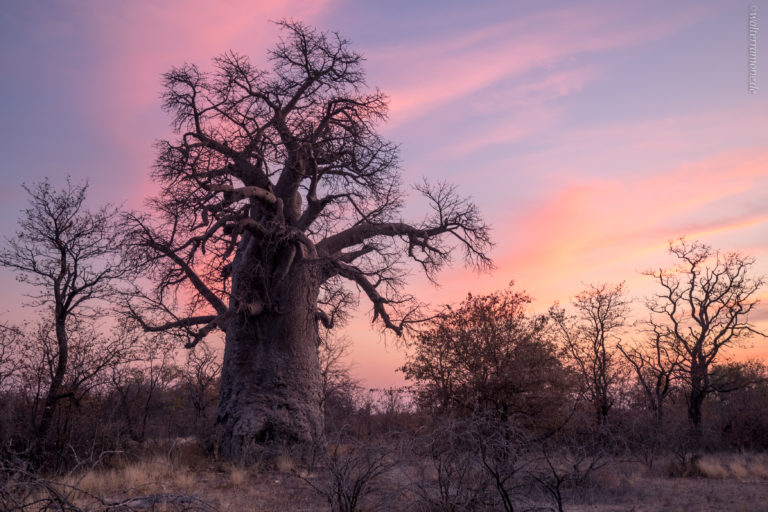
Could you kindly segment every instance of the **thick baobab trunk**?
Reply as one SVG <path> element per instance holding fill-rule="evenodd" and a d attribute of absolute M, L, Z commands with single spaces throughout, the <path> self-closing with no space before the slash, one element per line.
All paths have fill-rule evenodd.
<path fill-rule="evenodd" d="M 272 295 L 277 311 L 266 311 L 255 316 L 242 312 L 235 315 L 226 329 L 226 342 L 216 420 L 218 451 L 223 457 L 237 459 L 247 458 L 254 448 L 263 443 L 278 443 L 290 445 L 310 445 L 321 440 L 323 433 L 323 418 L 321 410 L 321 382 L 317 350 L 318 334 L 315 314 L 319 287 L 317 277 L 312 275 L 310 269 L 295 269 L 274 289 Z"/>

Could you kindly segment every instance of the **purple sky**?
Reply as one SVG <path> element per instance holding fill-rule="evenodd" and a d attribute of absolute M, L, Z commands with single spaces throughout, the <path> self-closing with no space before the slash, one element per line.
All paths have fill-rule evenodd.
<path fill-rule="evenodd" d="M 268 21 L 291 16 L 324 30 L 337 30 L 367 57 L 368 83 L 391 95 L 391 120 L 381 130 L 401 146 L 405 182 L 447 179 L 476 200 L 494 229 L 496 272 L 479 276 L 458 267 L 443 273 L 439 290 L 414 276 L 413 290 L 432 302 L 456 302 L 469 291 L 480 293 L 500 289 L 513 279 L 537 299 L 536 307 L 545 308 L 555 300 L 566 302 L 590 282 L 626 280 L 633 295 L 647 294 L 649 283 L 637 271 L 667 263 L 665 241 L 684 234 L 725 250 L 739 250 L 758 257 L 760 273 L 768 273 L 768 69 L 764 56 L 768 36 L 758 31 L 757 52 L 757 94 L 747 93 L 747 18 L 751 3 L 718 1 L 654 2 L 378 2 L 131 1 L 7 2 L 0 14 L 0 234 L 10 236 L 26 199 L 20 184 L 48 177 L 61 184 L 66 174 L 90 181 L 92 203 L 110 202 L 138 208 L 153 186 L 148 180 L 155 140 L 171 135 L 168 119 L 160 108 L 160 74 L 186 61 L 208 66 L 212 57 L 231 48 L 265 64 L 265 52 L 277 39 L 277 28 Z M 346 331 L 354 341 L 358 373 L 376 386 L 400 381 L 393 371 L 403 358 L 391 343 L 388 349 L 371 333 L 365 306 Z M 8 319 L 17 314 L 21 291 L 8 271 L 0 272 L 0 309 Z M 759 27 L 768 26 L 768 2 L 755 2 Z M 422 211 L 417 201 L 407 207 L 406 214 L 418 218 Z M 758 346 L 751 353 L 766 357 L 768 350 Z"/>

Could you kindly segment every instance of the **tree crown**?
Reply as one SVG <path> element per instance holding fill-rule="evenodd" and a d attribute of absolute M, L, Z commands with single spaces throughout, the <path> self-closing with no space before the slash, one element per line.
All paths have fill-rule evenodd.
<path fill-rule="evenodd" d="M 160 217 L 130 214 L 128 236 L 132 256 L 141 261 L 158 286 L 127 308 L 148 329 L 173 329 L 198 339 L 241 312 L 252 315 L 280 311 L 277 291 L 287 278 L 309 268 L 321 287 L 318 318 L 330 328 L 356 300 L 341 284 L 352 281 L 373 304 L 374 317 L 399 335 L 415 317 L 419 307 L 412 297 L 402 292 L 405 257 L 417 262 L 430 277 L 449 261 L 453 245 L 462 246 L 467 264 L 488 269 L 489 231 L 475 205 L 459 197 L 453 186 L 424 184 L 416 187 L 431 204 L 431 214 L 420 223 L 409 224 L 399 218 L 403 201 L 397 147 L 374 131 L 387 114 L 387 98 L 379 90 L 367 90 L 361 58 L 339 34 L 316 31 L 298 22 L 282 21 L 283 38 L 269 53 L 270 71 L 259 70 L 245 57 L 231 51 L 214 59 L 214 70 L 206 73 L 190 63 L 164 74 L 164 108 L 171 114 L 178 139 L 159 142 L 153 177 L 161 186 L 160 195 L 149 203 Z M 178 292 L 186 288 L 192 298 L 184 311 L 177 310 Z M 239 279 L 240 258 L 249 269 L 249 277 Z"/>

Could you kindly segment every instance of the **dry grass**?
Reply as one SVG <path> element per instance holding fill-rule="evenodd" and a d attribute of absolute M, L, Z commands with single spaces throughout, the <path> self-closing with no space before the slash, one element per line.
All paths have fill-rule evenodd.
<path fill-rule="evenodd" d="M 690 463 L 695 468 L 684 470 L 685 475 L 669 476 L 668 467 L 680 463 L 671 459 L 666 464 L 662 461 L 652 470 L 639 463 L 622 463 L 612 464 L 594 473 L 591 478 L 594 488 L 590 493 L 571 495 L 568 510 L 587 512 L 615 512 L 631 510 L 637 512 L 697 511 L 718 512 L 725 510 L 732 512 L 751 512 L 768 511 L 768 454 L 706 454 Z"/>
<path fill-rule="evenodd" d="M 275 457 L 268 466 L 259 465 L 243 466 L 213 461 L 191 447 L 175 446 L 170 450 L 165 446 L 153 450 L 131 461 L 121 460 L 113 461 L 113 467 L 94 469 L 58 480 L 65 486 L 80 489 L 85 493 L 70 493 L 71 497 L 81 504 L 92 502 L 94 497 L 113 501 L 133 496 L 146 496 L 158 494 L 194 496 L 214 506 L 221 512 L 298 510 L 311 511 L 327 510 L 327 505 L 293 473 L 296 466 L 292 458 L 285 456 Z"/>
<path fill-rule="evenodd" d="M 248 471 L 246 468 L 234 466 L 230 470 L 230 478 L 231 482 L 234 487 L 242 487 L 248 480 Z"/>
<path fill-rule="evenodd" d="M 158 453 L 109 469 L 98 469 L 70 477 L 64 483 L 78 487 L 95 496 L 111 499 L 158 494 L 195 496 L 214 506 L 219 512 L 300 510 L 309 512 L 329 509 L 326 501 L 295 475 L 303 470 L 289 457 L 275 459 L 267 466 L 235 466 L 198 458 L 164 450 L 162 455 Z M 614 463 L 595 472 L 588 487 L 569 492 L 567 510 L 601 512 L 625 510 L 659 512 L 668 510 L 739 511 L 768 510 L 768 506 L 755 508 L 757 503 L 768 503 L 768 454 L 708 454 L 694 461 L 700 476 L 670 478 L 664 475 L 660 467 L 651 471 L 641 463 Z M 407 473 L 407 467 L 400 467 L 404 475 L 391 485 L 406 491 L 412 480 L 424 476 Z M 83 503 L 88 498 L 82 494 Z"/>
<path fill-rule="evenodd" d="M 198 479 L 189 467 L 175 463 L 163 456 L 155 456 L 147 460 L 142 460 L 117 468 L 92 470 L 81 474 L 68 477 L 64 483 L 84 490 L 94 495 L 101 496 L 109 496 L 114 494 L 137 491 L 144 493 L 159 492 L 166 492 L 170 489 L 186 492 L 194 490 Z"/>
<path fill-rule="evenodd" d="M 726 479 L 730 478 L 742 481 L 756 481 L 768 479 L 768 454 L 708 454 L 701 457 L 697 462 L 698 468 L 703 476 L 715 479 Z"/>
<path fill-rule="evenodd" d="M 274 458 L 274 465 L 277 472 L 284 473 L 289 473 L 293 472 L 296 468 L 296 464 L 292 458 L 286 455 L 279 455 Z"/>

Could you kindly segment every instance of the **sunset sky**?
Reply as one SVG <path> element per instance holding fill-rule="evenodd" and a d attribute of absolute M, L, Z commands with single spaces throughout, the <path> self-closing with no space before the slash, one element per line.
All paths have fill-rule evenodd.
<path fill-rule="evenodd" d="M 447 180 L 474 199 L 493 228 L 495 272 L 478 275 L 457 265 L 441 274 L 439 289 L 414 275 L 410 291 L 432 303 L 458 302 L 467 294 L 499 290 L 512 280 L 536 299 L 534 309 L 544 309 L 557 300 L 566 303 L 588 283 L 626 281 L 632 295 L 639 298 L 653 290 L 642 270 L 671 263 L 664 251 L 668 240 L 684 234 L 724 250 L 737 250 L 758 258 L 757 273 L 768 274 L 768 59 L 768 1 L 589 2 L 327 1 L 62 1 L 4 2 L 0 16 L 0 233 L 10 237 L 27 197 L 20 186 L 49 176 L 60 185 L 67 174 L 90 182 L 92 205 L 108 202 L 138 209 L 154 188 L 147 175 L 154 158 L 153 142 L 173 134 L 159 101 L 161 73 L 187 61 L 209 68 L 211 58 L 231 48 L 266 66 L 266 51 L 277 41 L 278 29 L 269 21 L 292 17 L 324 30 L 338 31 L 367 57 L 368 84 L 390 95 L 390 118 L 380 131 L 401 146 L 404 182 Z M 354 342 L 355 373 L 371 386 L 399 384 L 403 378 L 393 370 L 402 363 L 402 348 L 372 331 L 366 303 L 344 333 Z M 758 17 L 757 94 L 747 91 L 747 18 L 752 4 Z M 22 290 L 9 271 L 1 271 L 0 320 L 17 316 Z M 403 215 L 418 220 L 423 213 L 416 194 Z M 768 340 L 745 353 L 768 359 Z M 752 319 L 768 325 L 768 307 L 763 306 Z"/>

